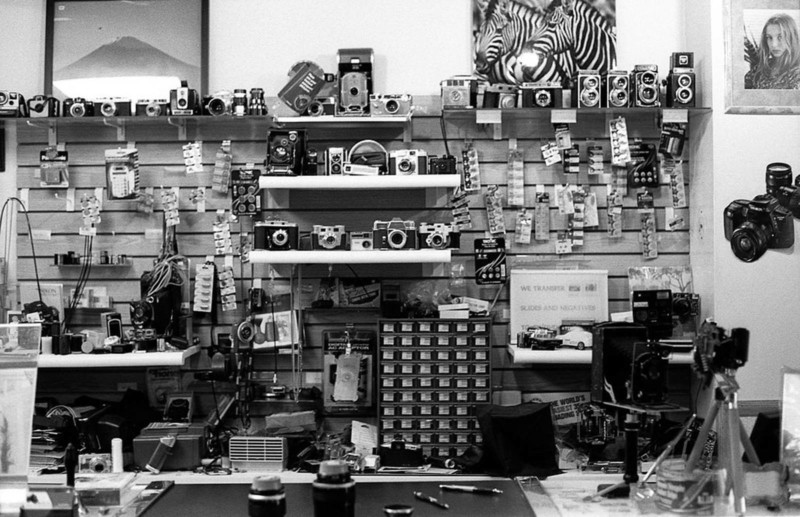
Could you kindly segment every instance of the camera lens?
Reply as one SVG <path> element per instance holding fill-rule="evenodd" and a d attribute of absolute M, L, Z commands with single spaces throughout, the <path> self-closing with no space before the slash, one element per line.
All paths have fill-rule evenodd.
<path fill-rule="evenodd" d="M 678 85 L 685 88 L 690 86 L 692 83 L 692 79 L 690 75 L 682 74 L 680 74 L 677 81 Z"/>
<path fill-rule="evenodd" d="M 307 111 L 310 116 L 318 116 L 322 115 L 324 111 L 321 103 L 317 101 L 313 101 L 309 106 Z"/>
<path fill-rule="evenodd" d="M 584 78 L 583 85 L 584 88 L 591 89 L 597 89 L 599 84 L 597 78 L 592 76 L 593 77 L 588 77 Z"/>
<path fill-rule="evenodd" d="M 611 101 L 612 105 L 617 106 L 615 107 L 623 106 L 627 104 L 627 93 L 618 89 L 614 95 L 610 96 Z"/>
<path fill-rule="evenodd" d="M 177 100 L 177 104 L 179 108 L 184 109 L 185 109 L 187 105 L 187 100 L 184 98 L 182 97 Z"/>
<path fill-rule="evenodd" d="M 776 196 L 778 192 L 779 187 L 784 186 L 790 186 L 792 182 L 792 169 L 790 165 L 780 162 L 775 162 L 767 165 L 765 174 L 766 184 L 766 192 L 771 195 Z"/>
<path fill-rule="evenodd" d="M 441 249 L 445 247 L 446 241 L 446 237 L 441 233 L 437 232 L 430 235 L 426 240 L 430 247 L 436 249 Z"/>
<path fill-rule="evenodd" d="M 592 106 L 597 104 L 598 98 L 598 91 L 591 89 L 585 89 L 581 94 L 581 98 L 584 105 L 588 106 Z"/>
<path fill-rule="evenodd" d="M 212 98 L 208 104 L 208 112 L 213 116 L 217 116 L 225 114 L 226 110 L 226 104 L 223 99 L 217 98 Z"/>
<path fill-rule="evenodd" d="M 278 229 L 273 232 L 272 237 L 272 241 L 275 246 L 281 246 L 279 247 L 285 246 L 288 242 L 289 237 L 287 231 L 282 229 Z"/>
<path fill-rule="evenodd" d="M 750 221 L 746 221 L 732 233 L 730 241 L 732 250 L 737 258 L 746 262 L 753 262 L 762 256 L 768 248 L 769 234 L 765 228 Z"/>
<path fill-rule="evenodd" d="M 397 167 L 398 171 L 402 174 L 409 174 L 413 172 L 414 168 L 412 162 L 408 159 L 403 159 L 398 162 Z"/>
<path fill-rule="evenodd" d="M 407 242 L 407 235 L 405 231 L 399 230 L 390 230 L 387 236 L 387 242 L 389 246 L 394 249 L 400 249 L 404 248 Z"/>
<path fill-rule="evenodd" d="M 160 116 L 161 114 L 161 107 L 158 103 L 152 102 L 146 106 L 146 115 L 151 117 Z"/>
<path fill-rule="evenodd" d="M 0 91 L 0 104 L 5 104 L 8 100 L 8 96 L 6 92 Z"/>
<path fill-rule="evenodd" d="M 612 81 L 612 88 L 616 90 L 623 90 L 627 89 L 627 82 L 626 78 L 622 77 L 615 77 Z"/>
<path fill-rule="evenodd" d="M 693 93 L 691 89 L 687 88 L 681 88 L 677 90 L 677 95 L 680 101 L 685 103 L 690 101 L 693 97 Z"/>
<path fill-rule="evenodd" d="M 640 91 L 640 97 L 644 102 L 651 103 L 656 99 L 657 95 L 656 89 L 652 87 L 645 86 L 640 88 L 639 93 Z"/>
<path fill-rule="evenodd" d="M 281 145 L 273 148 L 270 155 L 271 163 L 276 164 L 286 164 L 289 162 L 289 158 L 290 154 L 288 150 L 285 146 Z"/>
<path fill-rule="evenodd" d="M 70 108 L 70 115 L 73 117 L 82 117 L 84 116 L 86 112 L 85 107 L 82 103 L 78 104 L 73 104 Z"/>
<path fill-rule="evenodd" d="M 640 75 L 640 80 L 642 84 L 649 85 L 654 85 L 656 82 L 656 75 L 652 72 L 645 72 Z"/>
<path fill-rule="evenodd" d="M 499 106 L 500 109 L 514 108 L 516 104 L 515 96 L 511 95 L 502 95 L 500 99 Z"/>
<path fill-rule="evenodd" d="M 386 100 L 385 107 L 386 111 L 391 114 L 397 113 L 399 110 L 399 104 L 396 100 L 392 99 L 387 101 Z"/>
<path fill-rule="evenodd" d="M 101 106 L 100 110 L 103 115 L 109 117 L 115 115 L 116 109 L 116 105 L 112 102 L 104 102 Z"/>
<path fill-rule="evenodd" d="M 542 90 L 536 93 L 535 98 L 535 102 L 537 106 L 542 107 L 546 107 L 550 105 L 552 96 L 551 96 L 550 92 Z"/>

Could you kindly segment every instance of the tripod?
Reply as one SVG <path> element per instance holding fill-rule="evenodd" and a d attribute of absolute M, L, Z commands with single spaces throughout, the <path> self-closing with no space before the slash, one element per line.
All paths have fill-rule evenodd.
<path fill-rule="evenodd" d="M 717 384 L 714 403 L 709 407 L 707 414 L 686 464 L 686 472 L 690 473 L 694 471 L 702 453 L 711 428 L 716 420 L 717 426 L 719 463 L 727 472 L 725 495 L 732 489 L 734 498 L 734 510 L 737 515 L 745 515 L 744 473 L 740 443 L 743 447 L 748 460 L 759 467 L 760 461 L 739 416 L 737 394 L 739 386 L 735 378 L 735 369 L 725 369 L 714 374 Z M 688 493 L 686 499 L 690 499 Z"/>

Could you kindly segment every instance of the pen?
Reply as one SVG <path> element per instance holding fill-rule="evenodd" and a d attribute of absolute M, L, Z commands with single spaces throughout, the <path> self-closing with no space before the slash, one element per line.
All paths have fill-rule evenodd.
<path fill-rule="evenodd" d="M 497 494 L 503 494 L 503 491 L 497 488 L 485 488 L 473 486 L 457 485 L 439 485 L 440 489 L 453 491 L 468 492 L 479 494 L 488 494 L 492 495 Z"/>
<path fill-rule="evenodd" d="M 444 509 L 449 509 L 449 504 L 441 502 L 435 498 L 417 491 L 412 492 L 416 499 L 429 503 Z"/>

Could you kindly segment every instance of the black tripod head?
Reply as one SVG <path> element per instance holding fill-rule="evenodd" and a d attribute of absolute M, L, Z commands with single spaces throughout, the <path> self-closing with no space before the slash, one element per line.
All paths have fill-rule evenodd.
<path fill-rule="evenodd" d="M 699 375 L 706 379 L 707 385 L 715 373 L 723 373 L 740 368 L 747 362 L 749 349 L 749 331 L 744 328 L 733 328 L 728 336 L 724 328 L 720 327 L 710 319 L 702 324 L 695 340 L 694 355 L 695 362 L 694 366 Z"/>

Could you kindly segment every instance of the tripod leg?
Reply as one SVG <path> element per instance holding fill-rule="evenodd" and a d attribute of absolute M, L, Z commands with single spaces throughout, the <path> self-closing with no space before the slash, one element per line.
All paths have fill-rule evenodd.
<path fill-rule="evenodd" d="M 740 439 L 745 451 L 745 454 L 749 462 L 757 466 L 761 466 L 761 462 L 755 449 L 748 435 L 743 423 L 739 419 L 739 429 Z"/>
<path fill-rule="evenodd" d="M 638 471 L 638 440 L 639 424 L 638 415 L 629 410 L 624 423 L 625 435 L 625 472 L 623 477 L 624 483 L 635 483 L 639 480 Z"/>
<path fill-rule="evenodd" d="M 740 445 L 739 433 L 740 421 L 735 399 L 725 401 L 721 414 L 719 430 L 720 434 L 719 441 L 720 464 L 725 466 L 728 472 L 730 482 L 733 492 L 734 511 L 737 516 L 745 515 L 745 497 L 744 474 L 741 458 L 742 452 Z"/>
<path fill-rule="evenodd" d="M 686 463 L 686 472 L 692 472 L 696 468 L 700 457 L 703 452 L 709 433 L 717 417 L 722 401 L 716 400 L 709 408 L 702 426 L 701 427 L 689 457 Z"/>

